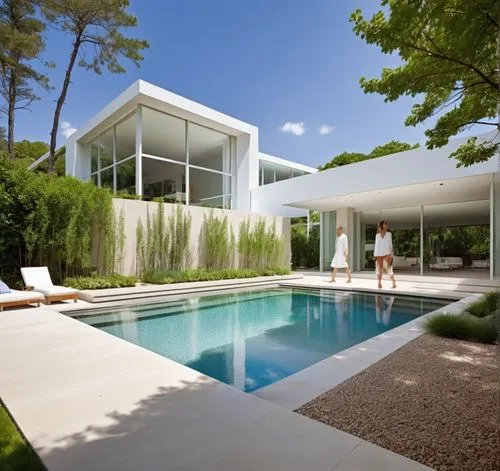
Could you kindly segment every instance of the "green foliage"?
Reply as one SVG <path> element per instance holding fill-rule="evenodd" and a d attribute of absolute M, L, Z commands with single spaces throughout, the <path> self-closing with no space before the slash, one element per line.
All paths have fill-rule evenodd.
<path fill-rule="evenodd" d="M 491 292 L 484 295 L 478 300 L 470 305 L 466 310 L 467 313 L 476 317 L 481 318 L 489 316 L 494 314 L 500 305 L 500 292 Z"/>
<path fill-rule="evenodd" d="M 156 204 L 156 213 L 151 217 L 148 210 L 146 214 L 146 226 L 139 220 L 136 230 L 137 246 L 136 244 L 137 275 L 142 276 L 148 272 L 168 269 L 179 270 L 185 268 L 189 261 L 189 243 L 191 227 L 191 214 L 181 205 L 176 205 L 166 221 L 164 214 L 165 210 L 163 201 Z"/>
<path fill-rule="evenodd" d="M 497 327 L 495 323 L 494 316 L 489 316 L 482 318 L 478 318 L 468 314 L 453 315 L 447 314 L 436 314 L 428 319 L 426 326 L 427 331 L 439 336 L 484 343 L 494 343 L 498 337 Z"/>
<path fill-rule="evenodd" d="M 249 218 L 240 223 L 238 247 L 238 267 L 250 269 L 266 269 L 272 267 L 279 267 L 287 264 L 284 260 L 284 241 L 276 233 L 276 222 L 274 219 L 271 226 L 267 228 L 265 218 L 259 218 L 252 226 Z"/>
<path fill-rule="evenodd" d="M 268 268 L 266 269 L 235 269 L 213 270 L 197 269 L 181 271 L 170 270 L 164 271 L 154 271 L 146 273 L 143 277 L 143 281 L 154 284 L 168 284 L 185 282 L 208 281 L 212 281 L 228 279 L 248 278 L 262 276 L 286 275 L 290 273 L 290 269 L 280 268 Z"/>
<path fill-rule="evenodd" d="M 0 164 L 0 252 L 0 275 L 5 276 L 14 281 L 19 275 L 20 266 L 39 265 L 47 265 L 54 281 L 59 283 L 64 277 L 85 275 L 97 270 L 100 274 L 112 274 L 115 270 L 117 247 L 124 243 L 123 223 L 121 227 L 121 235 L 116 227 L 111 194 L 108 189 L 100 189 L 89 183 L 84 183 L 71 177 L 62 177 L 54 178 L 47 175 L 30 172 L 20 162 L 3 160 Z"/>
<path fill-rule="evenodd" d="M 421 103 L 415 104 L 405 124 L 412 127 L 421 124 L 431 118 L 439 116 L 434 126 L 426 131 L 427 147 L 431 149 L 447 144 L 450 138 L 478 124 L 491 129 L 499 128 L 498 113 L 500 98 L 500 63 L 498 40 L 500 20 L 500 8 L 497 0 L 437 0 L 405 1 L 385 0 L 381 2 L 385 10 L 377 12 L 368 21 L 358 9 L 350 16 L 354 26 L 354 32 L 369 44 L 375 44 L 386 54 L 398 54 L 402 64 L 396 67 L 383 69 L 380 77 L 373 79 L 362 78 L 360 82 L 365 93 L 377 93 L 385 96 L 386 101 L 394 101 L 403 96 L 423 96 Z M 462 165 L 466 166 L 487 160 L 498 150 L 500 144 L 490 139 L 479 145 L 472 138 L 451 155 Z"/>
<path fill-rule="evenodd" d="M 6 410 L 0 404 L 0 469 L 3 471 L 43 471 L 46 469 L 41 463 L 38 457 L 24 440 Z"/>
<path fill-rule="evenodd" d="M 236 248 L 235 237 L 232 227 L 228 222 L 227 216 L 219 217 L 215 215 L 214 210 L 211 210 L 208 216 L 204 215 L 203 223 L 200 235 L 200 265 L 207 270 L 216 270 L 233 268 L 235 263 L 235 252 Z"/>
<path fill-rule="evenodd" d="M 137 18 L 128 12 L 129 0 L 112 1 L 92 0 L 41 0 L 42 12 L 48 21 L 71 38 L 72 45 L 64 80 L 56 104 L 51 134 L 49 165 L 49 173 L 53 172 L 57 133 L 59 126 L 60 113 L 64 104 L 75 64 L 100 75 L 105 67 L 110 73 L 123 73 L 127 71 L 121 63 L 121 58 L 126 58 L 138 67 L 143 58 L 141 52 L 149 46 L 147 41 L 127 37 L 123 34 L 124 30 L 137 26 Z"/>
<path fill-rule="evenodd" d="M 103 276 L 96 275 L 85 277 L 78 277 L 66 278 L 63 282 L 63 286 L 74 288 L 80 290 L 103 289 L 130 287 L 136 286 L 137 278 L 133 276 L 127 276 L 116 274 Z"/>
<path fill-rule="evenodd" d="M 29 109 L 32 102 L 38 99 L 32 87 L 33 83 L 48 90 L 48 78 L 35 69 L 32 64 L 35 59 L 39 59 L 45 45 L 42 33 L 45 28 L 44 23 L 37 17 L 34 2 L 27 0 L 3 0 L 0 6 L 0 93 L 6 104 L 2 110 L 7 116 L 8 127 L 7 150 L 11 159 L 16 158 L 16 148 L 14 144 L 15 112 L 22 109 Z"/>
<path fill-rule="evenodd" d="M 303 226 L 292 226 L 291 233 L 292 266 L 294 269 L 301 268 L 315 268 L 319 266 L 320 248 L 320 231 L 318 226 L 314 226 L 310 231 L 309 238 L 307 237 L 306 228 Z"/>
<path fill-rule="evenodd" d="M 332 158 L 332 160 L 320 167 L 319 170 L 324 170 L 372 159 L 408 150 L 414 149 L 419 147 L 418 143 L 414 145 L 394 140 L 386 144 L 375 147 L 369 154 L 360 153 L 344 152 Z"/>
<path fill-rule="evenodd" d="M 188 265 L 189 249 L 189 242 L 192 218 L 190 213 L 184 210 L 183 206 L 178 203 L 168 219 L 168 225 L 170 233 L 169 260 L 169 266 L 171 269 L 178 270 L 184 269 Z"/>

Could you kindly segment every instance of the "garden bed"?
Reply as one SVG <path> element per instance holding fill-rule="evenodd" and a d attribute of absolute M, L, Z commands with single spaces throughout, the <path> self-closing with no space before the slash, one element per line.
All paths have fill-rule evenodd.
<path fill-rule="evenodd" d="M 498 468 L 498 457 L 500 453 L 498 438 L 499 396 L 499 366 L 495 356 L 498 345 L 487 345 L 442 338 L 427 334 L 418 338 L 366 370 L 302 407 L 297 412 L 352 434 L 440 471 L 490 471 Z"/>

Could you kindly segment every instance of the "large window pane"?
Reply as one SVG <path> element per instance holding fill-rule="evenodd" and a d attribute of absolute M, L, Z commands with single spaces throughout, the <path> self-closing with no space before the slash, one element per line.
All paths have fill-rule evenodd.
<path fill-rule="evenodd" d="M 149 108 L 143 107 L 142 146 L 143 153 L 151 155 L 181 162 L 186 162 L 186 146 L 185 142 L 186 124 L 184 120 L 171 116 Z"/>
<path fill-rule="evenodd" d="M 97 172 L 98 170 L 98 151 L 99 153 L 98 146 L 98 140 L 96 139 L 90 144 L 91 152 L 91 173 Z"/>
<path fill-rule="evenodd" d="M 135 182 L 136 178 L 135 157 L 123 162 L 119 163 L 116 167 L 117 183 L 117 192 L 124 192 L 132 194 L 135 194 L 136 192 Z"/>
<path fill-rule="evenodd" d="M 361 243 L 361 268 L 367 270 L 375 270 L 375 262 L 373 253 L 378 224 L 382 220 L 387 220 L 392 233 L 394 256 L 394 269 L 400 271 L 404 271 L 410 274 L 419 274 L 420 270 L 420 207 L 413 207 L 409 208 L 403 208 L 386 210 L 364 211 L 360 213 Z"/>
<path fill-rule="evenodd" d="M 263 170 L 263 184 L 275 183 L 275 173 L 273 164 L 265 161 L 262 162 Z"/>
<path fill-rule="evenodd" d="M 230 209 L 231 192 L 230 188 L 231 182 L 231 177 L 229 176 L 197 169 L 190 167 L 190 204 L 201 206 Z"/>
<path fill-rule="evenodd" d="M 189 160 L 190 164 L 205 168 L 221 171 L 227 173 L 231 173 L 231 165 L 230 136 L 189 122 Z"/>
<path fill-rule="evenodd" d="M 291 168 L 287 167 L 281 165 L 275 164 L 275 169 L 276 181 L 280 181 L 288 179 L 292 178 L 291 177 Z"/>
<path fill-rule="evenodd" d="M 105 187 L 113 189 L 113 167 L 110 167 L 106 169 L 101 171 L 101 187 Z"/>
<path fill-rule="evenodd" d="M 490 257 L 490 215 L 489 200 L 426 206 L 424 208 L 424 269 L 426 274 L 465 277 L 489 277 Z"/>
<path fill-rule="evenodd" d="M 183 164 L 176 164 L 160 160 L 142 157 L 143 187 L 143 196 L 147 199 L 151 199 L 159 197 L 163 197 L 165 201 L 173 203 L 178 202 L 184 203 L 186 200 L 186 189 L 185 170 L 186 166 Z"/>
<path fill-rule="evenodd" d="M 135 113 L 130 116 L 116 125 L 116 158 L 117 162 L 129 157 L 135 154 L 135 146 L 136 124 L 136 115 Z"/>
<path fill-rule="evenodd" d="M 113 130 L 112 128 L 107 131 L 99 136 L 99 151 L 100 165 L 100 169 L 103 169 L 112 165 L 113 163 Z"/>

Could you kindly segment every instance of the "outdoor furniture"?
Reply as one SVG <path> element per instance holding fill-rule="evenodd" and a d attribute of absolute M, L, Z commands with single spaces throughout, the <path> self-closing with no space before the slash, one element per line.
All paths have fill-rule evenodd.
<path fill-rule="evenodd" d="M 490 264 L 489 260 L 472 260 L 472 269 L 488 269 L 490 268 Z"/>
<path fill-rule="evenodd" d="M 449 269 L 456 269 L 463 268 L 463 259 L 460 257 L 435 257 L 433 264 L 443 264 L 448 265 Z"/>
<path fill-rule="evenodd" d="M 434 270 L 451 270 L 452 268 L 451 266 L 446 263 L 442 262 L 438 262 L 434 263 L 431 263 L 429 266 L 431 271 Z"/>
<path fill-rule="evenodd" d="M 52 302 L 73 299 L 76 304 L 78 296 L 78 291 L 74 289 L 55 285 L 53 284 L 47 267 L 43 267 L 25 267 L 21 268 L 21 272 L 25 285 L 27 289 L 40 292 L 45 296 L 45 301 L 48 305 Z"/>
<path fill-rule="evenodd" d="M 40 305 L 40 302 L 44 300 L 43 294 L 37 292 L 31 291 L 20 291 L 11 289 L 9 293 L 4 293 L 0 294 L 0 313 L 6 307 L 14 307 L 23 306 L 27 305 L 34 304 Z"/>

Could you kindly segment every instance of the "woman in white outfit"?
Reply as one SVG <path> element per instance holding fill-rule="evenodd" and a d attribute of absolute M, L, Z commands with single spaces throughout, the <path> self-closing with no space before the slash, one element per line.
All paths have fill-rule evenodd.
<path fill-rule="evenodd" d="M 336 275 L 339 268 L 344 268 L 348 276 L 347 283 L 350 283 L 352 275 L 347 263 L 348 251 L 348 240 L 347 236 L 343 232 L 343 227 L 339 226 L 337 229 L 337 238 L 335 248 L 335 254 L 331 262 L 332 272 L 331 282 L 335 282 Z"/>
<path fill-rule="evenodd" d="M 379 223 L 376 236 L 374 254 L 376 261 L 376 273 L 378 281 L 378 288 L 382 289 L 382 282 L 381 284 L 383 270 L 385 270 L 392 280 L 393 288 L 396 288 L 396 281 L 393 272 L 392 263 L 393 265 L 393 253 L 392 236 L 389 230 L 387 221 L 383 220 Z"/>

